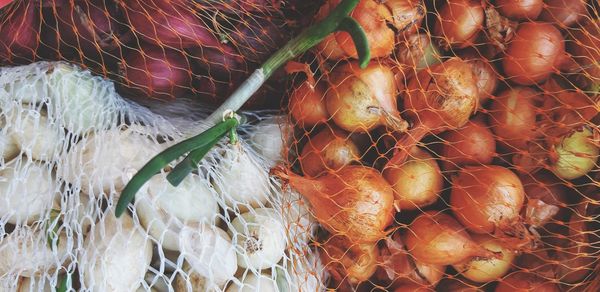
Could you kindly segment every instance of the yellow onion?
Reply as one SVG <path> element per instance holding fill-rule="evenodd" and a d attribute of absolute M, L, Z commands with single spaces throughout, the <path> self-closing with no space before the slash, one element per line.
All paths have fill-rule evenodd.
<path fill-rule="evenodd" d="M 393 193 L 392 189 L 379 172 L 370 167 L 349 165 L 336 172 L 331 172 L 314 179 L 307 178 L 279 169 L 274 170 L 275 174 L 287 180 L 291 187 L 307 198 L 313 208 L 314 215 L 321 225 L 333 234 L 346 236 L 353 242 L 373 242 L 385 237 L 386 233 L 385 228 L 392 222 L 394 213 L 393 202 Z"/>
<path fill-rule="evenodd" d="M 499 256 L 485 257 L 475 257 L 453 265 L 454 268 L 462 274 L 465 278 L 475 282 L 482 283 L 494 281 L 499 279 L 507 273 L 511 268 L 515 257 L 515 253 L 505 247 L 501 241 L 488 235 L 473 235 L 472 237 L 474 241 L 483 247 Z"/>
<path fill-rule="evenodd" d="M 326 127 L 313 137 L 308 139 L 307 143 L 304 147 L 299 157 L 301 167 L 305 175 L 315 177 L 328 171 L 336 171 L 353 162 L 361 160 L 358 148 L 350 138 L 348 134 L 343 131 L 336 128 Z"/>
<path fill-rule="evenodd" d="M 415 33 L 421 25 L 421 23 L 425 16 L 426 8 L 423 0 L 387 0 L 382 2 L 390 11 L 392 15 L 392 23 L 398 32 L 408 35 Z"/>
<path fill-rule="evenodd" d="M 474 0 L 456 0 L 454 1 L 449 1 L 439 12 L 438 18 L 434 28 L 434 32 L 436 36 L 440 37 L 440 44 L 446 48 L 464 48 L 472 45 L 483 27 L 484 21 L 484 10 L 480 1 Z"/>
<path fill-rule="evenodd" d="M 472 240 L 471 236 L 467 233 L 462 225 L 449 215 L 435 211 L 426 211 L 417 217 L 409 226 L 404 239 L 408 252 L 417 260 L 428 264 L 445 265 L 458 263 L 475 256 L 492 256 L 492 253 Z"/>
<path fill-rule="evenodd" d="M 398 62 L 417 71 L 432 66 L 441 62 L 441 55 L 437 46 L 431 39 L 429 35 L 424 33 L 419 33 L 415 34 L 412 34 L 408 36 L 403 35 L 399 35 L 398 39 L 398 43 L 396 46 L 396 57 Z"/>
<path fill-rule="evenodd" d="M 311 127 L 318 124 L 326 122 L 328 118 L 328 114 L 324 103 L 325 91 L 325 87 L 323 83 L 318 83 L 313 89 L 309 82 L 303 82 L 301 85 L 294 89 L 290 96 L 288 106 L 290 114 L 298 124 L 300 127 Z"/>
<path fill-rule="evenodd" d="M 390 67 L 372 61 L 367 68 L 361 70 L 356 62 L 349 62 L 335 68 L 330 77 L 331 88 L 327 91 L 325 103 L 328 113 L 337 126 L 349 132 L 367 132 L 379 126 L 386 126 L 394 130 L 401 132 L 407 128 L 407 123 L 400 116 L 397 106 L 397 89 L 394 74 Z"/>
<path fill-rule="evenodd" d="M 411 150 L 409 159 L 400 165 L 388 164 L 384 167 L 383 176 L 393 187 L 395 198 L 395 206 L 401 209 L 418 209 L 434 203 L 438 198 L 439 193 L 443 190 L 443 177 L 437 163 L 430 154 L 416 147 Z"/>
<path fill-rule="evenodd" d="M 326 240 L 321 246 L 320 253 L 323 264 L 337 283 L 340 283 L 346 280 L 351 284 L 356 284 L 368 280 L 377 268 L 377 249 L 375 243 L 356 243 L 344 236 L 338 235 L 334 235 Z"/>
<path fill-rule="evenodd" d="M 501 280 L 500 280 L 498 285 L 494 291 L 497 292 L 523 292 L 527 291 L 544 292 L 560 292 L 558 285 L 549 280 L 540 277 L 530 273 L 518 271 L 509 275 Z"/>
<path fill-rule="evenodd" d="M 559 142 L 551 146 L 550 157 L 550 169 L 559 177 L 565 179 L 575 179 L 585 175 L 596 166 L 600 150 L 598 146 L 598 141 L 594 141 L 594 134 L 588 126 L 575 130 L 561 138 Z"/>

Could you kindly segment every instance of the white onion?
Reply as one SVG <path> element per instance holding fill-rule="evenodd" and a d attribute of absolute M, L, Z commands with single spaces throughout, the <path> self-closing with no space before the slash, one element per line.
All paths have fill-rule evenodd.
<path fill-rule="evenodd" d="M 281 219 L 273 209 L 267 208 L 258 208 L 240 215 L 231 222 L 232 227 L 229 231 L 236 245 L 238 254 L 238 264 L 241 268 L 264 269 L 274 266 L 284 255 L 287 242 L 285 236 L 286 232 Z"/>
<path fill-rule="evenodd" d="M 40 283 L 40 278 L 21 277 L 18 281 L 16 292 L 29 292 L 33 291 L 44 292 L 49 292 L 53 291 L 51 283 L 48 279 L 44 279 L 43 283 Z M 40 284 L 44 284 L 41 287 Z M 11 290 L 5 290 L 8 291 L 13 291 Z"/>
<path fill-rule="evenodd" d="M 235 250 L 227 233 L 214 226 L 210 227 L 203 224 L 199 228 L 194 228 L 186 226 L 181 229 L 180 234 L 180 250 L 185 259 L 190 265 L 190 267 L 200 275 L 213 281 L 208 285 L 215 285 L 219 286 L 223 285 L 234 277 L 238 264 Z"/>
<path fill-rule="evenodd" d="M 48 117 L 46 111 L 39 111 L 35 109 L 24 109 L 19 112 L 12 112 L 10 125 L 11 129 L 12 137 L 22 152 L 33 159 L 45 161 L 55 161 L 60 154 L 66 150 L 65 144 L 66 140 L 66 136 L 64 130 L 53 120 Z"/>
<path fill-rule="evenodd" d="M 39 219 L 52 205 L 58 190 L 51 171 L 48 166 L 43 165 L 37 162 L 23 162 L 24 164 L 11 163 L 0 171 L 0 216 L 4 218 L 10 223 L 14 224 L 31 223 Z"/>
<path fill-rule="evenodd" d="M 284 124 L 277 122 L 280 121 L 284 121 L 285 117 L 275 117 L 266 119 L 258 123 L 253 130 L 250 136 L 252 145 L 262 157 L 269 165 L 269 167 L 273 167 L 278 163 L 284 161 L 283 155 L 287 139 L 282 136 L 291 134 L 291 129 Z"/>
<path fill-rule="evenodd" d="M 188 225 L 196 225 L 203 222 L 207 223 L 211 223 L 215 221 L 219 213 L 218 205 L 209 188 L 208 183 L 199 176 L 195 174 L 189 175 L 178 187 L 174 187 L 167 181 L 166 175 L 162 174 L 153 177 L 146 185 L 145 191 L 136 196 L 136 212 L 143 226 L 149 231 L 150 235 L 157 239 L 164 249 L 179 251 L 179 232 L 183 224 Z"/>
<path fill-rule="evenodd" d="M 241 283 L 232 283 L 226 290 L 226 292 L 253 292 L 257 291 L 266 292 L 280 292 L 274 280 L 264 275 L 257 275 L 253 273 L 248 273 L 243 279 Z"/>
<path fill-rule="evenodd" d="M 30 104 L 47 102 L 50 96 L 47 76 L 48 76 L 47 72 L 43 72 L 40 66 L 32 65 L 12 68 L 10 68 L 16 71 L 20 71 L 12 74 L 13 79 L 4 86 L 5 91 L 10 94 L 13 99 L 20 103 L 25 103 Z"/>
<path fill-rule="evenodd" d="M 163 146 L 152 140 L 144 131 L 143 127 L 129 127 L 123 131 L 115 129 L 100 132 L 94 135 L 90 135 L 87 139 L 80 141 L 69 153 L 65 163 L 59 165 L 57 173 L 66 181 L 81 189 L 85 193 L 96 197 L 103 193 L 112 193 L 118 197 L 125 185 L 135 173 L 153 157 L 162 151 Z"/>
<path fill-rule="evenodd" d="M 234 208 L 238 207 L 241 211 L 245 211 L 248 206 L 257 207 L 263 206 L 267 203 L 270 192 L 270 183 L 268 173 L 260 164 L 244 147 L 241 143 L 237 143 L 226 148 L 225 153 L 217 166 L 213 175 L 213 185 L 216 191 L 224 198 L 227 205 Z"/>
<path fill-rule="evenodd" d="M 106 214 L 104 224 L 97 224 L 93 232 L 88 235 L 84 242 L 84 250 L 78 255 L 79 271 L 85 288 L 95 291 L 135 291 L 140 286 L 149 267 L 152 255 L 152 244 L 146 235 L 134 226 L 133 220 L 127 215 L 118 218 L 114 217 L 114 211 L 109 209 Z"/>
<path fill-rule="evenodd" d="M 12 137 L 10 129 L 5 128 L 6 124 L 1 115 L 0 117 L 0 166 L 18 156 L 20 152 L 18 146 Z"/>
<path fill-rule="evenodd" d="M 118 104 L 114 102 L 115 98 L 111 96 L 115 94 L 113 85 L 109 82 L 93 76 L 89 71 L 84 71 L 75 66 L 64 63 L 55 63 L 51 73 L 48 77 L 53 108 L 62 125 L 70 131 L 79 135 L 109 128 L 117 123 L 118 115 Z"/>
<path fill-rule="evenodd" d="M 173 287 L 175 292 L 200 291 L 212 291 L 208 289 L 209 287 L 207 284 L 207 279 L 193 270 L 186 261 L 181 269 L 185 272 L 185 277 L 182 272 L 178 273 L 175 278 Z"/>
<path fill-rule="evenodd" d="M 48 243 L 46 230 L 40 225 L 36 227 L 24 226 L 19 227 L 0 241 L 0 276 L 11 274 L 18 275 L 25 277 L 32 277 L 54 272 L 62 263 L 67 261 L 69 257 L 67 249 L 68 239 L 64 232 L 59 235 L 58 244 L 50 248 Z"/>

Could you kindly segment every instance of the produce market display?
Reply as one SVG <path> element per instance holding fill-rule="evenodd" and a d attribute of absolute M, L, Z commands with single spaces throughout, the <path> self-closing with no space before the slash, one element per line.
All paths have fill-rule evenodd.
<path fill-rule="evenodd" d="M 14 0 L 0 3 L 0 291 L 369 291 L 600 291 L 600 6 L 596 0 L 505 0 L 244 0 L 234 1 L 212 0 Z"/>

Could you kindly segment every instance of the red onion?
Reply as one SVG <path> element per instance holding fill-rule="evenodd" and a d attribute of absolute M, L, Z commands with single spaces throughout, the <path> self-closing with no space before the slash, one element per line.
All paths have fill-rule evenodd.
<path fill-rule="evenodd" d="M 138 50 L 132 50 L 127 53 L 121 67 L 122 85 L 126 87 L 133 97 L 142 97 L 155 98 L 165 100 L 171 100 L 180 96 L 192 88 L 192 75 L 190 65 L 185 55 L 179 51 L 147 45 Z"/>
<path fill-rule="evenodd" d="M 62 43 L 66 44 L 67 48 L 76 50 L 85 56 L 94 59 L 99 57 L 102 53 L 114 50 L 123 44 L 120 38 L 123 37 L 121 28 L 119 22 L 116 18 L 118 7 L 112 1 L 98 0 L 91 0 L 89 1 L 70 1 L 56 8 L 57 32 L 58 38 Z"/>
<path fill-rule="evenodd" d="M 555 28 L 552 24 L 546 23 L 526 22 L 519 25 L 514 37 L 509 43 L 506 55 L 503 59 L 503 66 L 505 74 L 509 80 L 518 84 L 526 85 L 530 85 L 538 83 L 547 79 L 551 73 L 559 72 L 565 59 L 565 42 L 559 30 Z"/>
<path fill-rule="evenodd" d="M 188 2 L 180 0 L 132 0 L 128 1 L 120 1 L 124 14 L 128 21 L 134 33 L 138 36 L 151 43 L 158 45 L 162 47 L 167 46 L 174 48 L 187 48 L 195 46 L 214 47 L 218 47 L 219 41 L 195 13 L 188 3 Z"/>
<path fill-rule="evenodd" d="M 18 1 L 6 9 L 0 19 L 0 49 L 0 64 L 5 63 L 12 64 L 29 62 L 33 60 L 38 47 L 39 33 L 39 14 L 35 11 L 33 3 L 26 1 Z"/>
<path fill-rule="evenodd" d="M 249 69 L 243 57 L 238 53 L 235 50 L 231 45 L 226 44 L 222 44 L 217 48 L 212 48 L 198 47 L 191 50 L 191 59 L 197 64 L 205 70 L 208 76 L 226 79 L 233 79 L 248 73 Z"/>
<path fill-rule="evenodd" d="M 265 15 L 252 15 L 240 20 L 235 26 L 234 30 L 229 36 L 234 46 L 244 58 L 246 60 L 257 63 L 261 63 L 266 60 L 269 56 L 283 45 L 287 41 L 288 37 L 285 30 L 283 22 L 271 16 Z"/>

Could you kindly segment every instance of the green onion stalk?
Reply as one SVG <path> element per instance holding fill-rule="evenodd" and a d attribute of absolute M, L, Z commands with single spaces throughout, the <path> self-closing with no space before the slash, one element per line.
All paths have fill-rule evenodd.
<path fill-rule="evenodd" d="M 325 19 L 309 27 L 276 52 L 258 69 L 253 72 L 222 105 L 215 110 L 205 121 L 204 125 L 211 128 L 195 136 L 178 143 L 155 156 L 134 175 L 123 190 L 115 209 L 115 213 L 117 217 L 122 215 L 139 190 L 145 183 L 171 163 L 182 157 L 186 157 L 169 172 L 167 179 L 172 185 L 176 186 L 183 181 L 185 177 L 195 170 L 202 159 L 221 139 L 229 133 L 230 139 L 236 139 L 235 130 L 243 121 L 235 112 L 241 108 L 247 101 L 271 76 L 276 70 L 289 61 L 297 57 L 321 42 L 328 35 L 337 31 L 344 31 L 350 34 L 358 53 L 360 67 L 365 68 L 371 59 L 366 35 L 359 23 L 349 16 L 360 0 L 343 0 Z"/>

